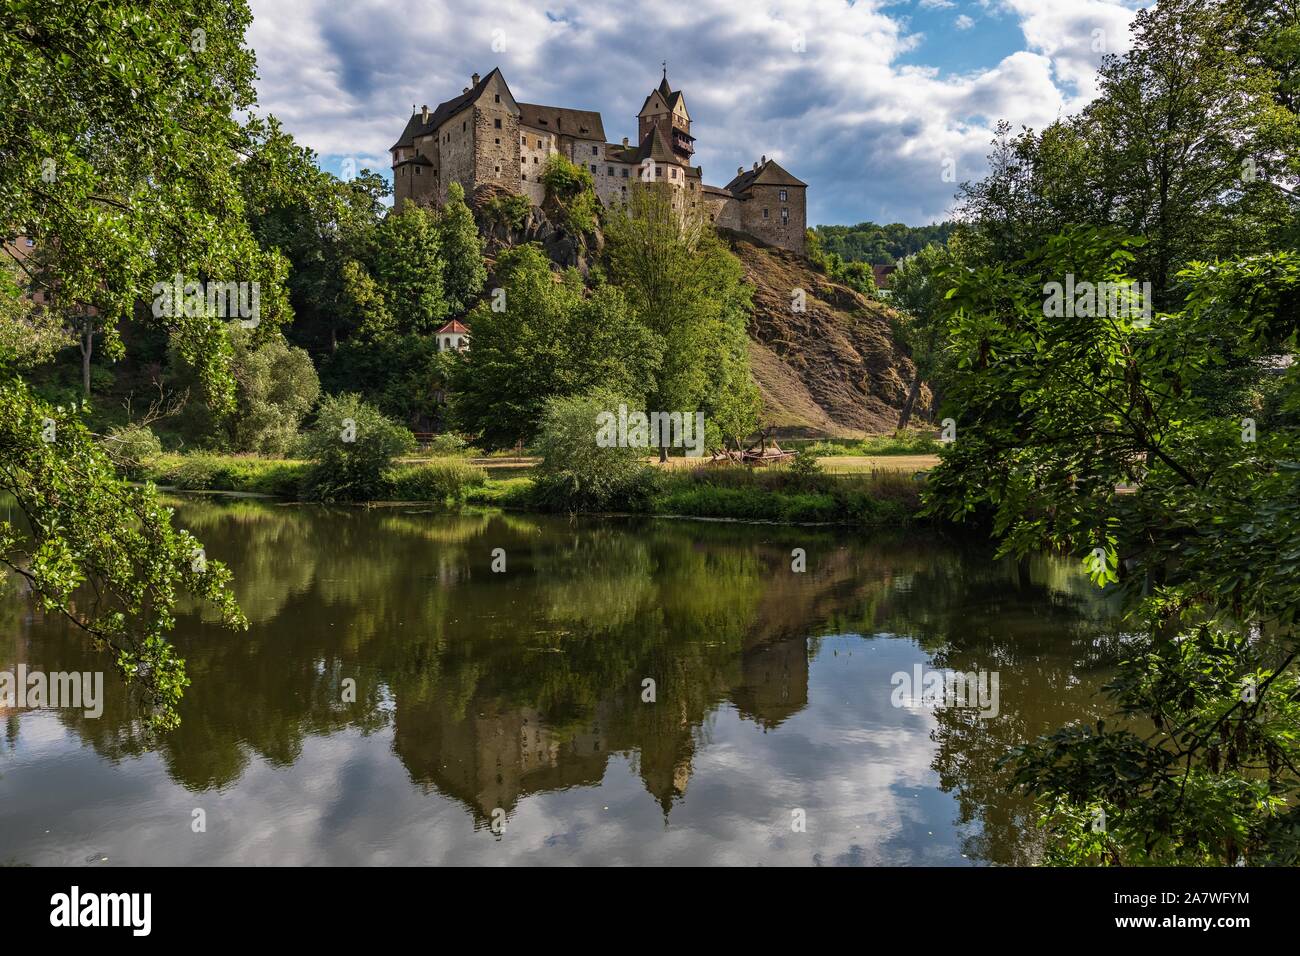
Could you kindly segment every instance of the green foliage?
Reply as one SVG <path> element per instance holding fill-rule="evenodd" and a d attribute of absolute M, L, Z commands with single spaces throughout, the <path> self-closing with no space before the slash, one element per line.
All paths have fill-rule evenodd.
<path fill-rule="evenodd" d="M 493 197 L 486 203 L 484 208 L 487 221 L 511 230 L 523 229 L 533 205 L 527 196 L 513 193 L 503 193 Z"/>
<path fill-rule="evenodd" d="M 304 497 L 324 501 L 373 499 L 380 496 L 386 488 L 384 478 L 395 457 L 408 453 L 414 448 L 414 439 L 409 431 L 388 419 L 373 406 L 363 401 L 355 393 L 322 398 L 315 423 L 303 438 L 302 451 L 313 463 L 301 490 Z"/>
<path fill-rule="evenodd" d="M 73 338 L 63 326 L 58 316 L 35 304 L 27 294 L 27 283 L 18 266 L 10 260 L 0 261 L 0 369 L 20 370 L 41 364 L 53 358 L 58 351 L 72 343 Z"/>
<path fill-rule="evenodd" d="M 570 270 L 557 281 L 548 259 L 536 245 L 529 244 L 504 252 L 497 263 L 497 280 L 505 292 L 504 311 L 494 311 L 490 302 L 479 302 L 467 320 L 473 332 L 473 346 L 451 370 L 455 418 L 461 430 L 478 435 L 491 447 L 513 446 L 518 440 L 530 441 L 537 430 L 544 402 L 551 397 L 578 394 L 602 386 L 640 399 L 652 386 L 660 360 L 660 341 L 635 319 L 619 289 L 603 285 L 587 295 L 576 271 Z"/>
<path fill-rule="evenodd" d="M 440 246 L 438 217 L 433 211 L 410 201 L 388 214 L 379 225 L 374 238 L 373 273 L 379 284 L 396 329 L 402 332 L 433 333 L 449 313 L 444 282 L 446 267 Z"/>
<path fill-rule="evenodd" d="M 755 429 L 761 405 L 749 373 L 746 325 L 753 290 L 743 282 L 743 268 L 717 236 L 711 225 L 692 211 L 674 209 L 666 186 L 634 189 L 626 206 L 612 211 L 605 226 L 610 279 L 624 292 L 638 319 L 664 343 L 662 365 L 646 398 L 647 408 L 664 411 L 703 410 L 718 429 L 718 439 L 737 440 Z"/>
<path fill-rule="evenodd" d="M 306 351 L 288 344 L 277 331 L 233 327 L 229 333 L 231 351 L 230 366 L 236 381 L 235 410 L 220 416 L 204 401 L 190 402 L 181 416 L 181 432 L 196 446 L 272 455 L 286 455 L 296 444 L 298 428 L 319 397 L 321 383 Z M 196 371 L 174 348 L 170 356 L 173 367 L 169 379 L 173 388 L 193 393 Z"/>
<path fill-rule="evenodd" d="M 1300 481 L 1294 421 L 1260 421 L 1258 440 L 1248 440 L 1240 417 L 1226 415 L 1202 384 L 1217 379 L 1220 365 L 1243 357 L 1261 362 L 1296 349 L 1295 297 L 1300 291 L 1300 257 L 1285 251 L 1238 262 L 1194 266 L 1180 276 L 1188 293 L 1181 309 L 1146 322 L 1140 315 L 1048 316 L 1043 286 L 1069 272 L 1079 281 L 1128 283 L 1134 244 L 1110 231 L 1078 228 L 1053 237 L 1037 253 L 1009 268 L 998 262 L 965 271 L 954 282 L 950 334 L 956 359 L 949 404 L 957 421 L 957 437 L 926 484 L 932 508 L 953 518 L 987 512 L 1003 551 L 1022 554 L 1042 546 L 1106 557 L 1088 568 L 1099 583 L 1115 582 L 1126 597 L 1136 632 L 1126 678 L 1113 689 L 1123 716 L 1153 721 L 1155 733 L 1137 738 L 1126 720 L 1119 726 L 1068 730 L 1023 752 L 1022 786 L 1042 798 L 1064 828 L 1095 803 L 1105 811 L 1111 833 L 1104 858 L 1112 862 L 1271 862 L 1296 842 L 1299 743 L 1293 731 L 1266 733 L 1258 726 L 1290 715 L 1300 591 L 1294 542 L 1300 531 Z M 1293 365 L 1282 377 L 1283 407 L 1297 405 L 1300 379 Z M 1241 687 L 1257 677 L 1260 706 L 1242 707 Z M 1124 781 L 1125 802 L 1098 784 L 1110 774 Z M 1203 823 L 1224 814 L 1215 828 Z"/>
<path fill-rule="evenodd" d="M 241 130 L 235 119 L 254 105 L 254 60 L 243 39 L 252 15 L 242 0 L 219 4 L 181 0 L 163 5 L 106 1 L 90 5 L 51 0 L 12 0 L 5 6 L 0 34 L 0 144 L 0 219 L 9 240 L 19 227 L 35 241 L 31 266 L 36 287 L 57 295 L 65 316 L 95 314 L 93 333 L 100 354 L 121 354 L 120 324 L 152 298 L 154 283 L 174 279 L 258 282 L 261 324 L 270 329 L 292 313 L 283 288 L 288 264 L 278 252 L 260 247 L 248 225 L 239 183 Z M 0 373 L 0 490 L 14 496 L 28 528 L 0 523 L 0 558 L 28 581 L 32 598 L 49 614 L 65 615 L 98 647 L 112 652 L 120 672 L 143 692 L 161 726 L 175 725 L 175 708 L 186 682 L 183 665 L 166 640 L 182 592 L 213 600 L 230 626 L 244 623 L 228 588 L 229 574 L 215 561 L 196 571 L 197 541 L 174 527 L 149 490 L 124 487 L 79 420 L 36 399 L 9 368 Z M 178 350 L 193 367 L 209 407 L 225 412 L 234 406 L 235 384 L 229 372 L 230 345 L 225 321 L 205 313 L 146 317 L 146 323 L 173 331 Z M 59 438 L 51 443 L 42 438 L 45 420 L 54 420 Z"/>
<path fill-rule="evenodd" d="M 340 272 L 340 286 L 336 309 L 340 326 L 355 329 L 362 344 L 383 341 L 395 333 L 396 323 L 383 292 L 363 263 L 355 260 L 349 260 L 342 265 Z"/>
<path fill-rule="evenodd" d="M 844 263 L 893 264 L 933 244 L 944 245 L 957 227 L 954 222 L 945 222 L 917 227 L 896 223 L 886 225 L 864 222 L 853 226 L 833 225 L 820 225 L 811 230 L 818 249 L 825 256 L 836 255 Z"/>
<path fill-rule="evenodd" d="M 558 211 L 559 225 L 568 233 L 579 236 L 593 233 L 596 227 L 598 203 L 594 190 L 594 181 L 590 171 L 557 153 L 549 157 L 543 169 L 541 180 L 545 188 L 548 207 Z"/>
<path fill-rule="evenodd" d="M 161 485 L 189 491 L 237 491 L 293 499 L 298 498 L 309 468 L 306 462 L 260 459 L 252 457 L 205 454 L 165 455 L 148 466 L 146 472 L 149 478 Z"/>
<path fill-rule="evenodd" d="M 419 431 L 428 430 L 441 422 L 443 407 L 437 400 L 437 391 L 446 388 L 458 359 L 456 355 L 438 352 L 436 336 L 410 333 L 369 340 L 358 338 L 345 342 L 320 370 L 325 391 L 338 392 L 355 389 L 387 415 Z"/>
<path fill-rule="evenodd" d="M 142 692 L 151 723 L 162 728 L 176 726 L 176 706 L 188 681 L 183 664 L 166 638 L 173 624 L 179 590 L 212 600 L 228 627 L 247 626 L 229 588 L 230 574 L 220 562 L 199 560 L 203 549 L 191 535 L 171 527 L 169 510 L 159 505 L 151 487 L 128 487 L 118 479 L 110 462 L 75 415 L 42 405 L 20 381 L 0 383 L 0 445 L 5 461 L 3 490 L 11 496 L 22 523 L 0 522 L 0 561 L 25 580 L 45 614 L 66 617 L 85 633 L 93 646 L 110 653 L 119 672 Z"/>
<path fill-rule="evenodd" d="M 428 450 L 432 455 L 442 457 L 461 456 L 467 454 L 470 450 L 469 445 L 465 438 L 454 432 L 445 432 L 434 436 L 428 446 Z"/>
<path fill-rule="evenodd" d="M 438 216 L 437 229 L 440 249 L 444 264 L 443 285 L 449 312 L 455 314 L 465 311 L 482 290 L 488 274 L 483 258 L 483 245 L 473 216 L 465 202 L 464 192 L 459 183 L 454 182 L 449 185 L 448 200 Z"/>
<path fill-rule="evenodd" d="M 292 264 L 287 284 L 294 313 L 292 340 L 313 350 L 333 350 L 340 335 L 348 335 L 367 320 L 375 321 L 375 310 L 384 311 L 370 289 L 359 285 L 355 267 L 368 260 L 376 228 L 386 209 L 381 200 L 392 191 L 382 176 L 365 169 L 346 183 L 319 169 L 315 153 L 295 143 L 273 116 L 264 120 L 254 117 L 243 127 L 242 159 L 237 168 L 239 188 L 245 203 L 247 220 L 260 245 L 279 250 Z"/>
<path fill-rule="evenodd" d="M 938 454 L 942 446 L 929 431 L 910 430 L 892 435 L 874 436 L 858 440 L 821 440 L 805 446 L 817 457 L 861 456 L 918 455 Z"/>
<path fill-rule="evenodd" d="M 157 436 L 146 426 L 137 423 L 114 427 L 100 441 L 100 447 L 117 468 L 130 478 L 139 478 L 147 465 L 162 454 L 162 446 Z"/>
<path fill-rule="evenodd" d="M 916 483 L 908 476 L 891 472 L 831 477 L 820 473 L 802 474 L 794 467 L 757 469 L 742 467 L 711 466 L 684 472 L 676 470 L 666 475 L 652 505 L 655 513 L 758 521 L 854 524 L 869 527 L 899 527 L 914 521 L 920 509 L 920 497 Z"/>
<path fill-rule="evenodd" d="M 824 472 L 815 453 L 806 448 L 800 448 L 790 464 L 790 470 L 797 484 L 802 487 L 817 487 Z"/>
<path fill-rule="evenodd" d="M 397 468 L 388 474 L 389 496 L 397 500 L 451 502 L 462 503 L 473 489 L 481 487 L 487 482 L 487 474 L 484 469 L 457 458 L 441 458 L 425 463 Z"/>
<path fill-rule="evenodd" d="M 554 510 L 573 511 L 629 510 L 635 508 L 653 492 L 652 473 L 643 460 L 641 449 L 625 447 L 602 447 L 597 443 L 598 415 L 612 411 L 616 414 L 620 404 L 629 404 L 628 398 L 606 390 L 599 390 L 585 395 L 549 398 L 545 403 L 535 449 L 544 459 L 537 472 L 535 499 L 541 506 Z"/>

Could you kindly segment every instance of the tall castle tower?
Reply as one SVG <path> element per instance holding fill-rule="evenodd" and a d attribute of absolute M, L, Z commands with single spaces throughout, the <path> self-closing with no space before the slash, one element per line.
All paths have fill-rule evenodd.
<path fill-rule="evenodd" d="M 638 141 L 644 141 L 647 134 L 657 127 L 670 145 L 674 155 L 682 164 L 689 166 L 694 152 L 694 138 L 690 133 L 691 120 L 681 91 L 672 91 L 666 77 L 666 64 L 664 64 L 663 77 L 660 85 L 648 95 L 638 115 Z"/>

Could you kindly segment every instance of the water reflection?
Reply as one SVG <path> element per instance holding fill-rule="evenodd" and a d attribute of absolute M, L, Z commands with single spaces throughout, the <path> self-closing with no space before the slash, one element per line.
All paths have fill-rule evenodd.
<path fill-rule="evenodd" d="M 222 631 L 199 607 L 188 608 L 175 637 L 192 676 L 179 729 L 159 740 L 144 733 L 133 703 L 112 680 L 100 720 L 73 712 L 7 713 L 0 771 L 0 862 L 76 862 L 93 858 L 128 863 L 540 861 L 910 863 L 1027 862 L 1038 853 L 1032 817 L 993 765 L 1011 744 L 1099 709 L 1095 691 L 1116 656 L 1111 610 L 1067 561 L 992 561 L 987 553 L 915 535 L 871 538 L 831 531 L 648 521 L 565 521 L 513 515 L 446 515 L 189 500 L 178 506 L 178 519 L 236 571 L 238 596 L 253 625 L 244 635 Z M 918 664 L 1002 673 L 1000 716 L 978 721 L 969 711 L 896 709 L 890 704 L 890 675 Z M 63 622 L 41 620 L 13 595 L 2 606 L 9 640 L 0 646 L 0 668 L 87 669 L 95 660 Z M 205 808 L 210 830 L 196 836 L 189 825 L 193 808 Z M 791 572 L 791 548 L 807 549 L 808 572 Z M 491 572 L 492 549 L 506 550 L 507 572 Z M 806 813 L 807 833 L 791 831 L 794 810 Z M 489 829 L 494 811 L 505 814 L 505 834 Z M 342 700 L 347 679 L 356 681 L 356 703 Z M 644 702 L 646 678 L 654 681 L 654 703 Z"/>

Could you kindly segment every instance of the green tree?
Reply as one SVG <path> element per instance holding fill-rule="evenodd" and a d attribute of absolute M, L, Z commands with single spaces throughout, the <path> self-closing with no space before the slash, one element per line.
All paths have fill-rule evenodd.
<path fill-rule="evenodd" d="M 439 213 L 437 227 L 440 248 L 444 263 L 443 286 L 450 312 L 454 314 L 467 310 L 483 288 L 487 275 L 483 254 L 483 243 L 473 216 L 465 201 L 464 191 L 460 184 L 454 182 L 449 185 L 447 202 Z"/>
<path fill-rule="evenodd" d="M 58 308 L 93 308 L 103 322 L 103 351 L 112 354 L 120 339 L 116 326 L 154 296 L 153 284 L 174 279 L 259 282 L 262 323 L 272 326 L 288 318 L 283 257 L 260 248 L 249 230 L 237 183 L 241 132 L 235 117 L 253 105 L 254 60 L 243 39 L 252 15 L 244 2 L 97 3 L 89 6 L 60 0 L 10 0 L 0 22 L 0 228 L 7 243 L 21 228 L 43 253 L 42 269 L 30 277 Z M 170 514 L 147 488 L 126 488 L 76 417 L 35 400 L 16 366 L 0 369 L 0 490 L 12 495 L 23 521 L 0 523 L 0 560 L 26 579 L 32 596 L 49 614 L 67 616 L 96 646 L 110 651 L 121 673 L 143 691 L 158 723 L 170 725 L 187 678 L 167 639 L 181 593 L 190 592 L 212 600 L 232 627 L 244 623 L 227 587 L 230 575 L 216 562 L 203 560 L 197 541 L 171 526 Z M 180 350 L 196 368 L 209 402 L 227 409 L 236 389 L 228 368 L 231 351 L 226 323 L 202 310 L 147 316 L 146 321 L 174 332 Z"/>
<path fill-rule="evenodd" d="M 1295 423 L 1227 416 L 1203 397 L 1202 379 L 1216 375 L 1227 333 L 1260 364 L 1296 349 L 1300 259 L 1291 251 L 1257 255 L 1235 263 L 1196 264 L 1179 276 L 1188 293 L 1176 312 L 1149 317 L 1126 309 L 1084 308 L 1063 317 L 1044 305 L 1047 284 L 1071 273 L 1078 282 L 1129 284 L 1135 256 L 1131 242 L 1112 231 L 1076 227 L 1055 238 L 1022 263 L 982 265 L 959 274 L 952 293 L 951 345 L 957 355 L 945 410 L 957 420 L 956 437 L 926 485 L 932 508 L 955 519 L 986 513 L 1005 553 L 1051 548 L 1079 554 L 1097 582 L 1118 586 L 1133 617 L 1128 659 L 1112 687 L 1117 719 L 1064 729 L 1016 751 L 1017 781 L 1042 801 L 1058 841 L 1052 859 L 1078 863 L 1295 863 L 1300 842 L 1300 750 L 1296 738 L 1299 586 L 1293 542 L 1300 531 L 1300 480 Z M 1300 406 L 1300 376 L 1293 365 L 1282 377 L 1283 408 Z"/>
<path fill-rule="evenodd" d="M 633 189 L 627 204 L 611 212 L 606 225 L 610 280 L 624 291 L 637 316 L 664 343 L 663 360 L 652 391 L 645 396 L 648 408 L 661 411 L 694 411 L 707 408 L 742 408 L 750 405 L 750 396 L 726 396 L 719 388 L 743 388 L 748 384 L 746 352 L 740 350 L 752 294 L 743 281 L 743 267 L 719 239 L 710 224 L 692 210 L 675 208 L 669 188 L 652 185 Z M 666 460 L 667 448 L 661 448 L 661 460 Z M 739 427 L 734 419 L 728 427 Z"/>
<path fill-rule="evenodd" d="M 895 328 L 896 339 L 906 348 L 914 362 L 915 372 L 897 422 L 899 432 L 908 427 L 923 385 L 928 383 L 937 403 L 940 394 L 939 381 L 946 370 L 946 294 L 952 286 L 952 271 L 960 266 L 960 239 L 955 238 L 951 246 L 930 245 L 902 261 L 891 277 L 890 303 L 899 313 Z"/>
<path fill-rule="evenodd" d="M 407 201 L 392 212 L 379 224 L 374 241 L 373 272 L 395 325 L 400 332 L 433 333 L 447 315 L 448 307 L 443 280 L 445 268 L 440 246 L 437 215 L 429 209 Z"/>
<path fill-rule="evenodd" d="M 397 425 L 354 393 L 337 396 L 327 396 L 321 400 L 314 425 L 304 436 L 302 448 L 304 455 L 315 463 L 304 481 L 304 496 L 320 500 L 365 500 L 381 496 L 385 490 L 385 476 L 396 457 L 414 450 L 414 440 L 409 430 Z"/>
<path fill-rule="evenodd" d="M 636 401 L 606 389 L 599 389 L 587 394 L 551 397 L 545 401 L 535 449 L 543 458 L 535 482 L 534 493 L 539 503 L 554 510 L 587 511 L 631 507 L 648 492 L 650 481 L 641 449 L 597 442 L 601 416 L 617 416 L 620 404 L 636 409 Z"/>
<path fill-rule="evenodd" d="M 497 262 L 497 279 L 505 297 L 479 303 L 470 314 L 471 348 L 453 368 L 454 414 L 461 430 L 482 436 L 487 444 L 501 448 L 533 437 L 539 425 L 544 403 L 550 397 L 573 395 L 597 387 L 611 388 L 640 400 L 652 387 L 662 348 L 656 336 L 636 320 L 619 289 L 600 285 L 588 296 L 576 269 L 557 276 L 546 256 L 532 243 L 505 252 Z"/>

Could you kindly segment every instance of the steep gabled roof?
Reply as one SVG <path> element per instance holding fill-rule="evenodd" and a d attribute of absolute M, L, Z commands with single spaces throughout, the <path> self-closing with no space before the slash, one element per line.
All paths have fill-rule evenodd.
<path fill-rule="evenodd" d="M 469 328 L 457 319 L 452 319 L 439 328 L 435 334 L 469 334 Z"/>
<path fill-rule="evenodd" d="M 492 77 L 500 74 L 499 68 L 494 68 L 491 72 L 482 78 L 479 83 L 465 93 L 439 104 L 437 108 L 429 114 L 428 124 L 422 122 L 422 114 L 417 112 L 412 115 L 398 140 L 389 150 L 412 145 L 417 137 L 431 134 L 447 120 L 475 102 L 481 94 Z"/>
<path fill-rule="evenodd" d="M 536 129 L 544 129 L 552 132 L 579 138 L 605 141 L 605 135 L 600 112 L 573 109 L 535 104 L 518 103 L 520 111 L 520 124 Z"/>
<path fill-rule="evenodd" d="M 672 164 L 680 164 L 680 159 L 676 156 L 658 125 L 652 127 L 641 141 L 630 161 L 639 163 L 650 157 L 656 162 Z"/>
<path fill-rule="evenodd" d="M 741 195 L 755 185 L 780 185 L 806 187 L 807 184 L 797 179 L 773 160 L 768 160 L 754 169 L 748 170 L 737 175 L 725 188 L 734 195 Z"/>

